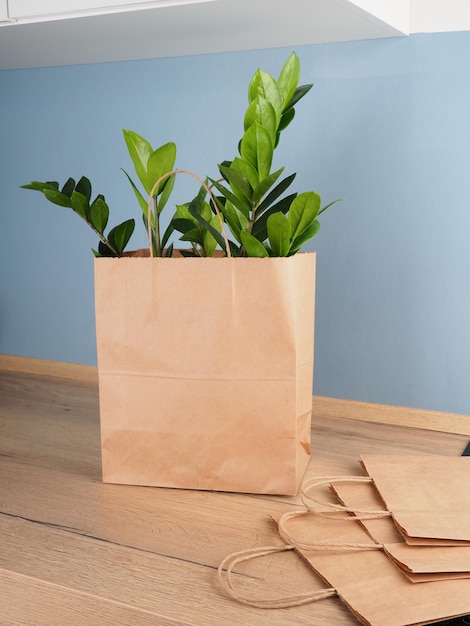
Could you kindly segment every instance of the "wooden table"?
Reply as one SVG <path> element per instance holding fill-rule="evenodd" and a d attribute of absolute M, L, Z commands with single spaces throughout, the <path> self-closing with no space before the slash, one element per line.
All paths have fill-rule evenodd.
<path fill-rule="evenodd" d="M 0 359 L 0 625 L 62 626 L 225 625 L 239 626 L 276 625 L 352 625 L 358 623 L 336 598 L 314 604 L 279 610 L 264 610 L 241 605 L 225 595 L 218 583 L 215 569 L 227 554 L 246 548 L 281 543 L 269 514 L 293 509 L 299 502 L 298 497 L 280 497 L 108 485 L 101 483 L 99 436 L 98 394 L 95 368 L 73 368 L 45 363 L 30 367 L 28 360 Z M 343 401 L 315 397 L 312 439 L 313 455 L 306 476 L 361 474 L 358 458 L 361 453 L 400 453 L 460 455 L 470 437 L 470 417 Z M 272 597 L 323 588 L 323 584 L 294 552 L 271 556 L 245 565 L 237 579 L 244 590 L 250 590 L 258 597 Z"/>

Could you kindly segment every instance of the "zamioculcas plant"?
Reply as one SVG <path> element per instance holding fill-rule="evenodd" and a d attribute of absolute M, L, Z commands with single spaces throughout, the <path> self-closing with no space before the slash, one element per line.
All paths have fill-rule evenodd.
<path fill-rule="evenodd" d="M 285 167 L 272 171 L 273 156 L 282 132 L 294 120 L 296 104 L 311 90 L 312 84 L 299 86 L 300 63 L 296 54 L 292 53 L 283 66 L 277 79 L 259 68 L 250 81 L 248 92 L 248 106 L 244 118 L 244 132 L 238 146 L 238 155 L 232 160 L 219 163 L 220 179 L 207 179 L 193 200 L 178 206 L 167 228 L 162 235 L 160 217 L 173 189 L 176 174 L 185 170 L 175 170 L 176 146 L 171 141 L 154 150 L 149 142 L 134 131 L 124 130 L 124 139 L 138 179 L 143 187 L 142 192 L 128 173 L 124 170 L 142 210 L 143 223 L 153 239 L 153 256 L 172 256 L 174 243 L 171 239 L 176 231 L 181 241 L 191 243 L 191 248 L 181 253 L 187 256 L 212 256 L 218 245 L 224 252 L 228 244 L 222 234 L 221 217 L 235 239 L 228 242 L 232 256 L 250 256 L 254 257 L 287 256 L 294 254 L 318 232 L 320 225 L 317 217 L 335 202 L 322 207 L 320 196 L 313 191 L 283 195 L 294 181 L 295 173 L 281 179 Z M 121 256 L 134 229 L 134 219 L 128 220 L 104 234 L 109 215 L 109 208 L 101 194 L 91 202 L 91 183 L 83 176 L 76 185 L 71 177 L 60 190 L 57 182 L 33 182 L 22 187 L 42 192 L 48 200 L 58 205 L 71 208 L 84 219 L 100 238 L 98 249 L 93 251 L 96 256 Z M 152 195 L 153 211 L 148 212 L 148 200 Z"/>

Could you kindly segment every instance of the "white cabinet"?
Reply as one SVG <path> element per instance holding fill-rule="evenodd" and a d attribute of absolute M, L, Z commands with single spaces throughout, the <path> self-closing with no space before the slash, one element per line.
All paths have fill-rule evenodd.
<path fill-rule="evenodd" d="M 127 11 L 142 8 L 161 7 L 182 4 L 191 4 L 195 2 L 199 2 L 202 0 L 43 0 L 39 3 L 38 0 L 0 0 L 0 2 L 8 3 L 8 8 L 9 17 L 14 19 L 32 21 L 36 19 L 42 19 L 50 17 L 68 17 L 72 15 L 94 14 L 101 13 L 112 13 L 118 11 Z"/>
<path fill-rule="evenodd" d="M 9 16 L 8 15 L 8 9 L 7 0 L 0 0 L 0 22 L 4 21 L 8 21 Z"/>

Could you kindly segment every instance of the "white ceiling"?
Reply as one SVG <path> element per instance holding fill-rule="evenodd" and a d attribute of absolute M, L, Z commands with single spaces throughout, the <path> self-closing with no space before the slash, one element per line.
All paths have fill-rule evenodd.
<path fill-rule="evenodd" d="M 150 8 L 136 7 L 121 7 L 116 11 L 105 14 L 62 16 L 49 17 L 46 21 L 25 19 L 0 27 L 0 69 L 12 69 L 177 56 L 240 50 L 298 46 L 308 44 L 400 36 L 407 34 L 409 0 L 287 0 L 207 0 L 185 3 L 178 0 L 178 4 L 171 2 L 153 2 Z M 374 6 L 374 15 L 369 9 Z"/>

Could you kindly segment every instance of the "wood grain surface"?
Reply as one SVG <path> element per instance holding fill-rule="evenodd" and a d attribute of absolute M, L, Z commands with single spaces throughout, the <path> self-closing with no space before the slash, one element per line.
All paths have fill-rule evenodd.
<path fill-rule="evenodd" d="M 282 543 L 269 516 L 299 506 L 299 497 L 266 496 L 111 485 L 101 483 L 98 400 L 97 382 L 91 375 L 58 376 L 53 365 L 45 370 L 25 366 L 20 370 L 0 364 L 0 625 L 63 626 L 218 625 L 249 626 L 358 624 L 354 617 L 334 598 L 311 605 L 281 610 L 264 610 L 244 606 L 227 597 L 217 582 L 216 568 L 227 554 L 247 548 Z M 383 408 L 388 422 L 394 414 L 398 424 L 380 422 L 380 406 L 314 398 L 312 442 L 313 453 L 306 477 L 362 473 L 357 459 L 361 453 L 420 453 L 459 456 L 467 442 L 466 430 L 462 435 L 450 432 L 455 424 L 454 416 L 432 412 L 419 412 L 426 427 L 407 426 L 408 409 Z M 256 597 L 271 598 L 324 588 L 323 584 L 295 553 L 281 553 L 240 566 L 236 583 Z M 458 433 L 465 429 L 465 416 L 458 416 Z"/>

